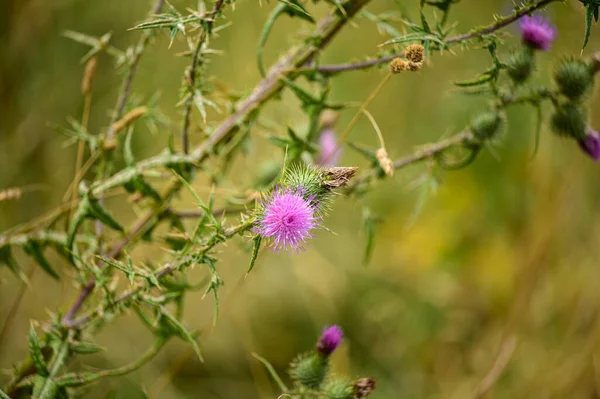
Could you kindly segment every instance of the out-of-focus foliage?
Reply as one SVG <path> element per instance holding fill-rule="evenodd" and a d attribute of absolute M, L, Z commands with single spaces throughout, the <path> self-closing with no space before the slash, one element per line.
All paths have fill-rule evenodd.
<path fill-rule="evenodd" d="M 182 309 L 190 328 L 202 336 L 196 355 L 185 330 L 167 316 L 166 323 L 186 340 L 170 341 L 154 360 L 130 375 L 106 379 L 83 392 L 84 398 L 120 397 L 189 398 L 276 398 L 280 391 L 253 353 L 259 353 L 283 376 L 291 359 L 311 346 L 323 325 L 338 323 L 346 332 L 345 342 L 332 359 L 333 370 L 341 375 L 377 377 L 376 398 L 478 398 L 491 388 L 497 398 L 593 397 L 599 395 L 598 370 L 600 314 L 598 232 L 600 188 L 596 183 L 600 170 L 570 141 L 553 138 L 544 123 L 538 153 L 532 160 L 536 126 L 534 107 L 508 109 L 506 132 L 500 145 L 482 152 L 469 168 L 440 175 L 425 164 L 404 169 L 381 182 L 361 200 L 338 198 L 327 220 L 328 231 L 320 230 L 305 253 L 276 255 L 262 249 L 252 272 L 245 278 L 252 242 L 238 239 L 219 249 L 220 307 L 219 322 L 213 327 L 213 297 L 202 290 L 188 294 Z M 145 0 L 90 2 L 79 0 L 7 0 L 0 17 L 0 190 L 19 186 L 22 192 L 0 202 L 0 231 L 34 220 L 59 205 L 72 179 L 76 149 L 49 125 L 80 119 L 85 105 L 79 89 L 85 65 L 81 60 L 89 48 L 65 37 L 66 30 L 102 37 L 111 31 L 110 42 L 117 49 L 136 43 L 141 32 L 127 30 L 143 21 L 151 4 Z M 459 48 L 434 54 L 419 73 L 401 74 L 390 80 L 368 108 L 385 136 L 385 146 L 392 160 L 412 152 L 415 147 L 458 131 L 487 108 L 482 99 L 457 93 L 453 82 L 466 82 L 489 68 L 490 54 L 486 48 L 463 51 Z M 17 310 L 12 307 L 22 288 L 8 267 L 0 269 L 0 367 L 9 368 L 38 345 L 29 319 L 43 319 L 77 295 L 67 278 L 55 283 L 52 273 L 75 277 L 75 271 L 57 254 L 45 249 L 49 270 L 44 274 L 25 253 L 14 252 L 30 283 Z M 179 132 L 182 108 L 178 107 L 183 72 L 189 64 L 189 45 L 181 35 L 158 34 L 141 60 L 133 88 L 135 103 L 159 105 L 129 138 L 136 160 L 158 153 L 164 147 L 168 132 Z M 229 94 L 221 103 L 247 95 L 260 78 L 255 52 L 264 24 L 276 3 L 241 0 L 225 14 L 232 25 L 216 32 L 210 47 L 221 50 L 203 68 L 216 78 L 209 83 Z M 213 195 L 218 201 L 237 192 L 236 187 L 251 187 L 251 181 L 279 152 L 270 139 L 288 137 L 283 125 L 293 131 L 311 128 L 292 89 L 265 108 L 253 142 L 240 142 L 247 154 L 233 162 L 229 179 Z M 418 1 L 377 1 L 323 53 L 324 61 L 335 63 L 375 56 L 379 45 L 406 29 L 394 15 L 380 14 L 394 8 L 418 21 Z M 111 370 L 129 363 L 157 343 L 136 317 L 122 317 L 103 328 L 96 340 L 106 351 L 81 343 L 88 366 Z M 545 14 L 558 26 L 558 39 L 550 52 L 538 56 L 536 80 L 551 85 L 552 66 L 562 55 L 579 56 L 586 10 L 577 0 L 551 6 Z M 88 132 L 105 132 L 112 118 L 104 111 L 113 108 L 122 76 L 114 73 L 116 58 L 103 52 L 98 55 Z M 374 69 L 340 75 L 330 86 L 329 103 L 363 102 L 387 71 Z M 453 6 L 450 18 L 460 33 L 491 22 L 492 14 L 510 14 L 511 2 L 462 0 Z M 282 16 L 273 26 L 261 58 L 266 67 L 297 38 L 291 35 L 299 29 L 312 29 L 308 22 Z M 350 134 L 351 141 L 372 148 L 380 145 L 367 118 L 362 118 Z M 166 250 L 158 244 L 141 244 L 129 255 L 149 265 L 159 262 Z M 106 202 L 117 220 L 133 221 L 136 207 L 115 207 L 110 197 Z M 346 147 L 340 163 L 368 168 L 363 156 Z M 211 193 L 211 177 L 201 176 L 192 186 L 204 199 Z M 208 102 L 194 104 L 210 121 L 224 118 Z M 597 85 L 590 102 L 590 125 L 599 127 Z M 591 30 L 585 54 L 600 50 L 597 28 Z M 341 131 L 349 123 L 356 109 L 343 110 L 335 128 Z M 192 270 L 188 283 L 205 289 L 202 270 Z M 184 209 L 197 205 L 189 190 L 175 202 Z M 202 142 L 205 133 L 195 124 L 190 132 L 192 146 Z M 506 59 L 518 40 L 507 36 L 500 53 Z M 179 11 L 197 5 L 181 0 L 171 2 Z M 363 264 L 365 243 L 371 240 L 369 265 Z M 323 17 L 327 5 L 322 3 L 311 18 Z M 70 135 L 86 134 L 75 124 L 68 130 Z M 549 120 L 550 108 L 543 108 L 544 120 Z M 28 253 L 40 256 L 35 245 Z M 128 270 L 126 261 L 115 266 Z M 516 36 L 516 27 L 504 29 Z M 13 320 L 6 330 L 4 320 Z"/>

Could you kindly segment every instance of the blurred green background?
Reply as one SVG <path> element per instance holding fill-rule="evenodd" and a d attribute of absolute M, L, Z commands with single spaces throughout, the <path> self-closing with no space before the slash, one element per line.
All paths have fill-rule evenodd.
<path fill-rule="evenodd" d="M 219 270 L 225 281 L 219 324 L 212 329 L 212 297 L 193 292 L 186 300 L 185 319 L 189 326 L 204 330 L 200 340 L 206 363 L 197 361 L 187 343 L 172 341 L 156 359 L 128 377 L 108 379 L 92 387 L 83 397 L 137 398 L 145 388 L 152 398 L 277 398 L 278 391 L 251 351 L 269 359 L 283 375 L 295 354 L 311 349 L 323 325 L 340 324 L 346 332 L 345 344 L 334 356 L 334 371 L 351 377 L 372 376 L 379 380 L 373 398 L 472 398 L 508 362 L 487 398 L 600 398 L 600 271 L 598 245 L 600 237 L 600 169 L 581 152 L 575 143 L 552 137 L 544 125 L 540 150 L 531 162 L 535 114 L 528 106 L 509 109 L 509 131 L 496 156 L 486 151 L 468 169 L 444 173 L 436 195 L 429 197 L 417 219 L 411 219 L 421 191 L 410 187 L 428 169 L 423 163 L 397 172 L 396 177 L 378 183 L 364 201 L 384 220 L 378 225 L 373 258 L 368 267 L 362 264 L 365 236 L 362 226 L 362 205 L 353 198 L 339 197 L 324 224 L 336 234 L 321 229 L 304 254 L 262 252 L 253 274 L 243 280 L 249 257 L 242 239 L 220 247 Z M 58 207 L 72 177 L 76 150 L 48 126 L 50 122 L 65 125 L 68 117 L 81 118 L 83 103 L 79 88 L 83 69 L 80 60 L 87 48 L 60 35 L 68 29 L 99 36 L 112 30 L 114 46 L 123 48 L 136 42 L 140 33 L 126 30 L 146 17 L 151 1 L 2 0 L 0 18 L 0 188 L 31 187 L 20 199 L 0 202 L 0 232 Z M 420 73 L 395 75 L 369 107 L 385 137 L 392 159 L 409 153 L 417 146 L 461 130 L 473 116 L 487 108 L 484 100 L 457 95 L 451 82 L 472 78 L 491 63 L 486 50 L 455 50 L 433 56 Z M 177 131 L 182 112 L 176 105 L 187 58 L 174 56 L 186 48 L 180 38 L 169 49 L 167 33 L 162 32 L 143 56 L 134 84 L 135 97 L 142 103 L 160 90 L 159 108 L 171 121 L 155 135 L 140 123 L 134 138 L 137 159 L 157 153 L 165 146 L 168 130 Z M 227 89 L 247 95 L 259 79 L 254 56 L 259 32 L 275 2 L 259 4 L 254 0 L 240 0 L 224 14 L 232 25 L 221 31 L 211 46 L 224 52 L 212 58 L 208 70 Z M 29 319 L 43 320 L 74 297 L 67 267 L 61 284 L 37 271 L 0 346 L 0 368 L 8 368 L 26 355 Z M 300 129 L 306 122 L 297 100 L 287 92 L 263 112 L 279 128 L 255 130 L 249 153 L 235 162 L 230 178 L 218 192 L 228 194 L 238 187 L 248 187 L 264 161 L 283 157 L 265 138 L 267 134 L 283 134 L 286 125 Z M 146 349 L 152 338 L 133 315 L 123 315 L 99 333 L 98 340 L 108 351 L 86 359 L 86 366 L 113 367 L 125 364 Z M 559 38 L 549 53 L 539 56 L 539 83 L 548 83 L 553 62 L 562 55 L 579 55 L 583 36 L 583 10 L 579 1 L 569 0 L 564 4 L 553 4 L 545 14 L 558 26 Z M 370 21 L 358 17 L 323 54 L 324 62 L 345 62 L 375 54 L 385 39 Z M 105 132 L 121 81 L 109 56 L 101 55 L 94 84 L 90 132 Z M 386 74 L 385 68 L 341 75 L 332 81 L 332 100 L 362 102 Z M 450 19 L 457 21 L 456 33 L 491 22 L 494 14 L 510 11 L 510 1 L 464 0 L 454 7 Z M 267 64 L 311 27 L 285 18 L 278 22 L 264 52 Z M 4 324 L 21 283 L 4 267 L 0 271 L 0 326 Z M 414 18 L 418 0 L 374 0 L 369 11 L 403 10 Z M 378 142 L 368 121 L 362 119 L 350 135 L 350 141 L 374 147 Z M 123 195 L 109 203 L 123 221 L 135 218 Z M 140 248 L 134 255 L 159 262 L 165 255 L 159 244 Z M 600 102 L 597 95 L 591 98 L 591 124 L 600 130 Z M 341 164 L 369 166 L 347 147 Z M 585 55 L 600 50 L 600 28 L 595 27 Z M 343 110 L 336 129 L 343 130 L 356 110 Z M 172 1 L 181 10 L 195 6 L 195 1 Z M 195 187 L 201 195 L 209 195 L 201 177 Z M 185 209 L 194 205 L 186 195 L 177 202 Z M 192 141 L 201 142 L 200 130 L 194 124 Z M 507 37 L 504 55 L 518 39 Z M 192 279 L 201 280 L 203 269 L 192 270 Z M 313 12 L 323 16 L 326 7 L 318 6 Z M 211 124 L 225 116 L 211 113 Z M 30 268 L 30 260 L 19 255 L 23 265 Z"/>

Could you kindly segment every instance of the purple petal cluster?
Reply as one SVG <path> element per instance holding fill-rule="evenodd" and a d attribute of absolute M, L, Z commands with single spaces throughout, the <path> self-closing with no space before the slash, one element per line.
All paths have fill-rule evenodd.
<path fill-rule="evenodd" d="M 593 160 L 598 161 L 600 158 L 600 134 L 592 129 L 588 129 L 586 136 L 578 141 L 580 146 L 582 150 L 590 156 Z"/>
<path fill-rule="evenodd" d="M 341 328 L 337 325 L 333 325 L 324 329 L 321 335 L 317 344 L 317 351 L 323 355 L 328 356 L 332 354 L 337 348 L 341 344 L 343 337 L 343 332 Z"/>
<path fill-rule="evenodd" d="M 328 167 L 333 167 L 338 164 L 341 151 L 336 139 L 335 132 L 332 128 L 327 128 L 322 131 L 320 136 L 319 141 L 321 151 L 318 158 L 317 163 L 319 166 Z"/>
<path fill-rule="evenodd" d="M 538 15 L 533 16 L 524 16 L 520 22 L 520 26 L 522 34 L 522 41 L 527 45 L 537 50 L 548 51 L 556 35 L 555 27 L 551 25 L 549 21 Z"/>
<path fill-rule="evenodd" d="M 318 218 L 315 214 L 315 210 L 312 205 L 313 199 L 304 197 L 302 188 L 292 189 L 281 189 L 277 188 L 271 196 L 263 204 L 265 209 L 263 215 L 259 218 L 257 232 L 264 237 L 273 239 L 273 247 L 276 251 L 292 249 L 297 251 L 300 249 L 304 250 L 303 245 L 307 239 L 312 238 L 311 230 L 317 227 Z"/>

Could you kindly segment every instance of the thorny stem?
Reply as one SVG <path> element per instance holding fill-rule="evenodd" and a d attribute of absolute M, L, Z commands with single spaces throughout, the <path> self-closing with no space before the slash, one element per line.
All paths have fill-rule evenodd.
<path fill-rule="evenodd" d="M 225 142 L 235 133 L 241 120 L 245 119 L 251 111 L 258 107 L 281 91 L 284 85 L 282 79 L 287 77 L 310 61 L 312 57 L 325 47 L 329 42 L 349 20 L 353 16 L 371 0 L 354 0 L 348 2 L 346 6 L 346 16 L 342 16 L 337 12 L 332 12 L 319 23 L 309 42 L 293 48 L 277 63 L 272 67 L 267 76 L 257 86 L 249 97 L 239 103 L 235 112 L 218 126 L 206 141 L 202 144 L 190 155 L 172 154 L 164 153 L 139 163 L 135 168 L 124 169 L 98 185 L 92 188 L 92 194 L 98 196 L 110 188 L 123 184 L 128 181 L 140 170 L 175 164 L 197 164 L 205 160 L 218 144 Z M 78 296 L 70 306 L 62 320 L 63 325 L 71 327 L 75 316 L 95 287 L 95 280 L 91 279 L 81 290 Z M 139 234 L 149 222 L 153 220 L 158 213 L 155 208 L 140 217 L 134 224 L 135 228 L 117 244 L 116 250 L 111 250 L 108 255 L 119 254 L 124 247 Z M 182 184 L 175 182 L 167 191 L 177 192 Z M 316 37 L 320 39 L 317 45 L 313 44 Z M 164 204 L 170 201 L 166 198 Z"/>
<path fill-rule="evenodd" d="M 205 19 L 206 25 L 199 38 L 194 52 L 192 56 L 191 66 L 186 71 L 186 84 L 188 84 L 191 91 L 185 103 L 183 122 L 181 131 L 182 149 L 184 154 L 188 154 L 189 150 L 189 129 L 191 121 L 191 115 L 193 99 L 195 95 L 196 71 L 199 61 L 199 57 L 204 44 L 211 34 L 212 27 L 217 16 L 224 4 L 224 0 L 217 0 L 208 18 Z"/>
<path fill-rule="evenodd" d="M 508 16 L 501 18 L 496 22 L 491 24 L 464 34 L 458 35 L 445 40 L 445 44 L 455 44 L 477 37 L 492 33 L 509 25 L 536 10 L 544 7 L 553 2 L 563 0 L 542 0 L 538 2 L 525 7 L 517 12 Z M 369 60 L 353 63 L 324 65 L 304 68 L 307 70 L 314 70 L 326 74 L 335 74 L 348 71 L 366 69 L 378 65 L 390 62 L 395 58 L 404 56 L 404 52 L 400 52 L 395 54 Z"/>
<path fill-rule="evenodd" d="M 193 256 L 187 256 L 177 261 L 167 264 L 157 271 L 155 272 L 155 276 L 158 280 L 183 266 L 193 262 Z M 141 282 L 131 289 L 127 291 L 110 303 L 109 307 L 114 307 L 128 300 L 147 287 L 146 282 Z M 78 327 L 87 323 L 103 312 L 107 310 L 107 307 L 100 305 L 96 309 L 85 315 L 71 322 L 69 327 Z M 249 229 L 254 224 L 254 220 L 252 218 L 236 226 L 226 229 L 223 234 L 225 238 L 230 238 Z M 215 240 L 213 242 L 199 249 L 196 253 L 199 255 L 203 255 L 217 245 L 219 241 Z"/>

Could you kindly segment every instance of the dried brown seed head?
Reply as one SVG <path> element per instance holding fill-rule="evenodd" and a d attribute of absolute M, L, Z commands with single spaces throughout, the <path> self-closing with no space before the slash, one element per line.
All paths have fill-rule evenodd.
<path fill-rule="evenodd" d="M 412 62 L 414 61 L 408 61 L 407 63 L 407 67 L 406 69 L 412 72 L 415 72 L 420 70 L 422 66 L 422 63 Z"/>
<path fill-rule="evenodd" d="M 367 378 L 361 378 L 356 381 L 354 385 L 354 390 L 356 397 L 360 399 L 368 396 L 375 390 L 376 386 L 376 378 L 365 377 Z"/>
<path fill-rule="evenodd" d="M 406 61 L 399 57 L 397 57 L 392 60 L 389 65 L 390 73 L 391 71 L 394 75 L 395 74 L 399 73 L 407 69 L 407 65 Z"/>
<path fill-rule="evenodd" d="M 358 169 L 357 167 L 334 167 L 323 170 L 322 178 L 322 185 L 330 189 L 335 189 L 344 187 L 347 183 L 356 173 Z"/>
<path fill-rule="evenodd" d="M 405 55 L 406 59 L 412 62 L 417 63 L 422 63 L 424 59 L 424 54 L 425 50 L 423 46 L 420 44 L 410 44 L 405 50 Z"/>

